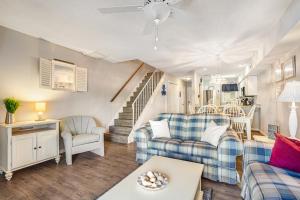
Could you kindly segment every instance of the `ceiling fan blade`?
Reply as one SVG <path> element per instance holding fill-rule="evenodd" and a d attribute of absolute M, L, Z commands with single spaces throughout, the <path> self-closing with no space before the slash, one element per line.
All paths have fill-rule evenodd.
<path fill-rule="evenodd" d="M 172 2 L 170 3 L 169 4 L 173 6 L 174 5 L 178 7 L 182 7 L 181 8 L 188 6 L 192 3 L 193 0 L 168 0 Z"/>
<path fill-rule="evenodd" d="M 119 13 L 136 12 L 141 11 L 143 10 L 143 6 L 124 6 L 122 7 L 113 7 L 101 8 L 97 9 L 103 14 L 110 14 Z"/>
<path fill-rule="evenodd" d="M 144 35 L 148 35 L 154 32 L 155 28 L 155 24 L 154 21 L 148 21 L 145 25 L 142 31 L 143 36 Z"/>

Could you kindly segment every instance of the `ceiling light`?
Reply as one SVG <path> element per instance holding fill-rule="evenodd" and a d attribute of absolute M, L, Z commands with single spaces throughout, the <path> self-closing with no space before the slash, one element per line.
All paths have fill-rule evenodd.
<path fill-rule="evenodd" d="M 247 64 L 241 64 L 237 66 L 240 68 L 245 68 L 251 65 L 249 64 L 245 63 Z"/>
<path fill-rule="evenodd" d="M 156 18 L 157 19 L 154 19 L 155 24 L 158 25 L 160 23 L 160 19 Z"/>
<path fill-rule="evenodd" d="M 183 80 L 188 81 L 192 80 L 191 79 L 191 77 L 184 77 Z"/>
<path fill-rule="evenodd" d="M 154 49 L 156 52 L 158 49 L 158 48 L 155 44 Z"/>

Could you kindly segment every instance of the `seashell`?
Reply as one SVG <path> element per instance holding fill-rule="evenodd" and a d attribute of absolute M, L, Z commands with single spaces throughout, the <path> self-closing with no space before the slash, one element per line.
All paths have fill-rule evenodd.
<path fill-rule="evenodd" d="M 150 182 L 155 183 L 157 179 L 154 177 L 152 178 L 150 178 Z"/>
<path fill-rule="evenodd" d="M 147 175 L 149 178 L 153 178 L 154 176 L 153 172 L 149 171 L 148 170 Z"/>
<path fill-rule="evenodd" d="M 154 188 L 156 188 L 158 186 L 154 183 L 152 183 L 151 187 Z"/>
<path fill-rule="evenodd" d="M 142 180 L 142 185 L 147 186 L 151 186 L 153 184 L 151 182 L 145 181 Z"/>
<path fill-rule="evenodd" d="M 164 177 L 160 176 L 159 176 L 156 178 L 160 181 L 164 181 Z"/>
<path fill-rule="evenodd" d="M 161 186 L 162 184 L 162 182 L 161 181 L 157 181 L 154 183 L 158 186 Z"/>
<path fill-rule="evenodd" d="M 143 180 L 148 181 L 151 179 L 147 176 L 143 176 Z"/>

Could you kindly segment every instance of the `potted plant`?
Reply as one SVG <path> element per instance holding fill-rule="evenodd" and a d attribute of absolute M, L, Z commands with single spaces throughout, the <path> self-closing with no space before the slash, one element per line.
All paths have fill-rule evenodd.
<path fill-rule="evenodd" d="M 10 97 L 12 98 L 5 98 L 3 101 L 7 111 L 5 121 L 6 124 L 10 124 L 14 123 L 14 114 L 20 105 L 20 102 L 14 98 Z"/>

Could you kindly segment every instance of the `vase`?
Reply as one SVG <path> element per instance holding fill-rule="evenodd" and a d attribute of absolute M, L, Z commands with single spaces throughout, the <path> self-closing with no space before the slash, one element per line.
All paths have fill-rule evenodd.
<path fill-rule="evenodd" d="M 6 115 L 5 122 L 6 124 L 10 124 L 14 123 L 15 119 L 14 121 L 14 114 L 12 113 L 7 112 Z"/>

